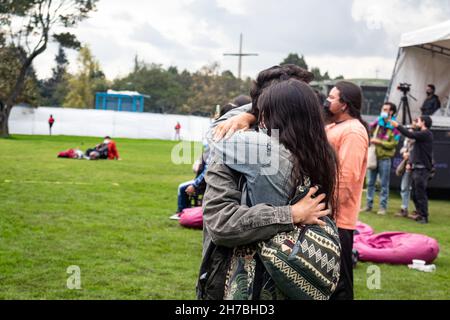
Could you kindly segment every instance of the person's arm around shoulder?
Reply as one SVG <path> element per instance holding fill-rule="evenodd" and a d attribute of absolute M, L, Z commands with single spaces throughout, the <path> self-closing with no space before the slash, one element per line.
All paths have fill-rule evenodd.
<path fill-rule="evenodd" d="M 236 132 L 240 130 L 244 131 L 249 129 L 252 125 L 256 123 L 257 119 L 253 114 L 249 113 L 253 105 L 249 104 L 244 106 L 231 110 L 219 119 L 213 122 L 211 129 L 208 133 L 212 137 L 214 141 L 218 141 L 223 138 L 227 138 L 231 136 Z"/>
<path fill-rule="evenodd" d="M 269 239 L 279 233 L 292 231 L 295 224 L 324 224 L 319 218 L 329 214 L 329 210 L 325 210 L 325 206 L 322 202 L 325 196 L 320 195 L 313 199 L 314 194 L 318 188 L 312 188 L 307 196 L 293 206 L 284 206 L 276 207 L 266 204 L 260 204 L 250 207 L 241 204 L 242 193 L 239 189 L 239 179 L 240 175 L 224 165 L 212 161 L 205 176 L 207 187 L 203 200 L 203 213 L 204 225 L 215 244 L 230 247 L 248 244 Z"/>

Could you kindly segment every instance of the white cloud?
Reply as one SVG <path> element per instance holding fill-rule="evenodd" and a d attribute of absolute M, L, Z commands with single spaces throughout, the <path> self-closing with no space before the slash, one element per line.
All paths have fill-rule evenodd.
<path fill-rule="evenodd" d="M 216 2 L 219 8 L 222 8 L 226 10 L 232 14 L 241 15 L 243 15 L 247 13 L 247 9 L 245 5 L 245 1 L 243 0 L 216 0 Z"/>
<path fill-rule="evenodd" d="M 331 76 L 335 77 L 339 75 L 345 75 L 346 78 L 372 78 L 389 79 L 392 75 L 395 62 L 395 57 L 391 58 L 375 57 L 364 57 L 346 56 L 342 57 L 332 56 L 313 56 L 308 58 L 308 64 L 312 67 L 319 66 L 322 72 L 322 73 L 328 70 Z"/>
<path fill-rule="evenodd" d="M 379 0 L 370 2 L 363 0 L 353 0 L 352 15 L 356 21 L 364 21 L 370 29 L 379 29 L 383 28 L 387 33 L 391 37 L 395 39 L 399 37 L 401 33 L 412 31 L 444 21 L 449 18 L 450 10 L 449 0 Z"/>
<path fill-rule="evenodd" d="M 134 0 L 100 0 L 98 6 L 98 11 L 91 14 L 90 18 L 82 23 L 74 31 L 82 42 L 88 43 L 109 79 L 126 74 L 131 70 L 135 54 L 148 63 L 159 63 L 193 71 L 210 62 L 219 61 L 223 70 L 227 69 L 237 73 L 237 59 L 233 57 L 224 57 L 223 53 L 238 50 L 239 33 L 244 32 L 244 52 L 259 52 L 261 56 L 244 58 L 243 75 L 255 77 L 260 70 L 279 63 L 290 52 L 304 53 L 309 65 L 320 67 L 322 71 L 328 70 L 332 76 L 343 75 L 347 77 L 374 77 L 378 68 L 380 77 L 390 78 L 401 33 L 437 23 L 448 18 L 450 12 L 448 0 L 352 0 L 323 1 L 301 0 L 293 2 L 286 0 L 154 0 L 150 1 Z M 53 44 L 43 55 L 39 56 L 34 65 L 40 77 L 49 77 L 57 48 Z M 71 71 L 75 66 L 75 52 L 70 51 Z"/>

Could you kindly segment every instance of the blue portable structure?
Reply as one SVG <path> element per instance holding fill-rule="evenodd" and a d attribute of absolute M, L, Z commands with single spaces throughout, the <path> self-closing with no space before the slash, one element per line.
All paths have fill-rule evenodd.
<path fill-rule="evenodd" d="M 137 92 L 125 91 L 116 91 L 108 90 L 108 92 L 102 92 L 96 93 L 95 105 L 95 109 L 103 110 L 125 111 L 130 112 L 144 112 L 144 98 L 148 98 L 151 96 L 141 94 Z"/>

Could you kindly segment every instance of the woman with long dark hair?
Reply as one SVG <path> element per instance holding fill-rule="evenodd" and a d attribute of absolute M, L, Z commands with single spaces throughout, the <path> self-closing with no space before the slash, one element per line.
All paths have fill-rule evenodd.
<path fill-rule="evenodd" d="M 317 97 L 309 85 L 297 80 L 291 79 L 273 85 L 264 91 L 259 98 L 258 106 L 260 126 L 267 130 L 267 135 L 271 136 L 273 130 L 279 130 L 279 143 L 285 147 L 291 153 L 292 169 L 291 183 L 295 186 L 306 177 L 310 178 L 312 184 L 320 186 L 319 192 L 326 194 L 326 203 L 331 203 L 332 215 L 335 216 L 335 201 L 334 192 L 337 181 L 337 163 L 334 151 L 328 142 L 325 130 L 323 117 Z"/>
<path fill-rule="evenodd" d="M 212 143 L 213 162 L 206 177 L 208 185 L 204 200 L 205 233 L 211 233 L 214 242 L 214 230 L 225 227 L 216 225 L 210 215 L 216 214 L 209 209 L 209 204 L 218 201 L 214 193 L 215 185 L 222 183 L 220 179 L 208 179 L 209 175 L 215 178 L 214 163 L 222 163 L 246 177 L 246 201 L 249 206 L 264 205 L 286 207 L 294 194 L 297 186 L 308 180 L 322 193 L 315 202 L 321 212 L 321 216 L 328 215 L 335 216 L 335 195 L 337 168 L 337 161 L 332 147 L 328 144 L 323 116 L 317 97 L 312 89 L 304 82 L 287 77 L 273 82 L 261 90 L 252 90 L 253 101 L 257 100 L 260 131 L 249 131 L 236 133 L 231 138 L 220 143 Z M 219 281 L 225 281 L 224 299 L 240 299 L 259 298 L 252 290 L 253 280 L 251 275 L 255 274 L 255 260 L 249 259 L 252 243 L 240 243 L 244 247 L 236 247 L 231 257 L 226 256 L 211 264 L 224 264 L 227 269 L 227 276 Z M 275 215 L 262 221 L 247 221 L 246 224 L 257 228 L 264 225 L 276 222 L 279 218 Z M 232 279 L 247 279 L 237 288 Z M 271 291 L 271 298 L 284 298 Z M 251 159 L 253 155 L 258 155 L 256 162 Z M 249 288 L 244 294 L 241 288 Z M 220 245 L 228 246 L 225 240 Z M 302 223 L 293 219 L 294 224 Z M 227 259 L 231 259 L 229 263 L 224 263 Z M 238 233 L 240 229 L 232 230 Z M 225 197 L 223 201 L 229 201 Z M 268 235 L 268 239 L 274 235 Z"/>

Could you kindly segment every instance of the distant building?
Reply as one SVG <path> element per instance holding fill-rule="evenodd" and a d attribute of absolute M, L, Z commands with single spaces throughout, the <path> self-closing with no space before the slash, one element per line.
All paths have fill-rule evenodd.
<path fill-rule="evenodd" d="M 106 93 L 102 92 L 96 93 L 95 109 L 102 110 L 126 111 L 129 112 L 144 112 L 144 105 L 145 101 L 144 98 L 150 98 L 150 96 L 141 94 L 137 92 L 133 91 L 120 91 L 108 90 Z"/>

